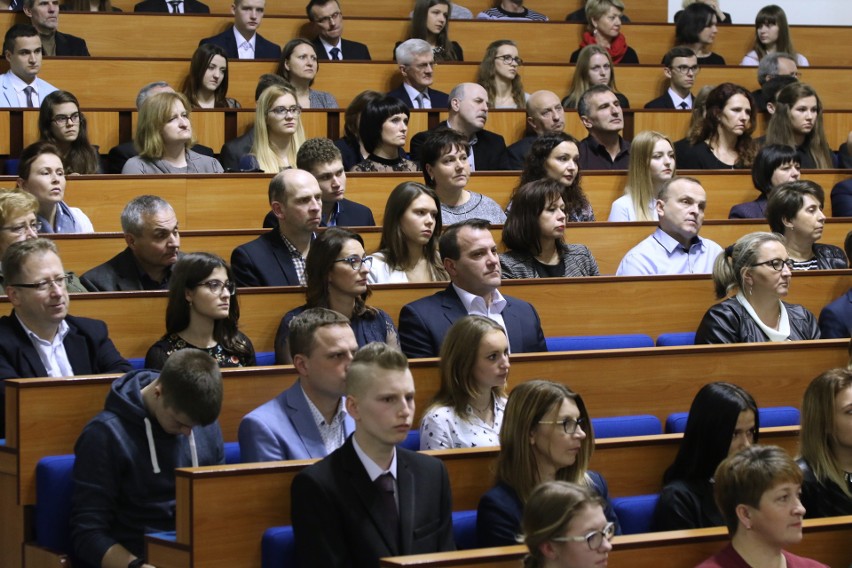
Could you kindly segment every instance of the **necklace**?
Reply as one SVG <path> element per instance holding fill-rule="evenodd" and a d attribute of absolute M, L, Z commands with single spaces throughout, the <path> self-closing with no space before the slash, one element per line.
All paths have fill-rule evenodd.
<path fill-rule="evenodd" d="M 469 404 L 473 410 L 477 412 L 478 414 L 482 414 L 485 413 L 492 408 L 493 401 L 492 403 L 492 401 L 489 397 L 489 401 L 484 408 L 479 408 L 474 405 L 472 401 Z"/>

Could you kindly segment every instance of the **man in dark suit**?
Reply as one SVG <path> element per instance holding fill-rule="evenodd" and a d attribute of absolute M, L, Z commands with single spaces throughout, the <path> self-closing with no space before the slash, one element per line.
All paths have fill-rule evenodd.
<path fill-rule="evenodd" d="M 186 13 L 209 14 L 210 10 L 208 6 L 196 0 L 144 0 L 134 6 L 134 12 L 173 13 Z"/>
<path fill-rule="evenodd" d="M 852 287 L 848 291 L 822 309 L 819 318 L 819 325 L 822 339 L 839 338 L 847 338 L 852 337 Z"/>
<path fill-rule="evenodd" d="M 832 214 L 836 217 L 848 217 L 852 216 L 852 178 L 837 183 L 832 189 L 830 195 L 832 207 Z M 840 150 L 841 156 L 848 155 L 846 151 L 846 147 L 852 147 L 852 145 L 843 144 Z M 852 167 L 851 162 L 849 167 Z"/>
<path fill-rule="evenodd" d="M 342 39 L 344 20 L 340 6 L 337 0 L 310 0 L 306 8 L 308 18 L 312 23 L 317 35 L 313 42 L 318 60 L 371 60 L 368 47 L 361 43 Z"/>
<path fill-rule="evenodd" d="M 532 93 L 526 103 L 526 126 L 529 134 L 507 148 L 502 169 L 513 170 L 521 170 L 534 141 L 540 136 L 549 133 L 564 132 L 565 124 L 564 110 L 558 96 L 551 91 L 541 90 Z"/>
<path fill-rule="evenodd" d="M 156 196 L 150 195 L 143 195 L 135 198 L 126 205 L 121 215 L 121 223 L 127 245 L 126 249 L 108 261 L 84 273 L 81 278 L 83 285 L 90 291 L 122 291 L 167 289 L 172 267 L 179 257 L 180 237 L 176 214 L 168 202 Z"/>
<path fill-rule="evenodd" d="M 254 240 L 238 247 L 232 252 L 231 263 L 237 285 L 242 287 L 306 285 L 305 262 L 315 230 L 320 226 L 322 210 L 322 192 L 315 178 L 308 172 L 298 169 L 289 169 L 279 173 L 270 181 L 268 194 L 271 208 L 278 221 L 278 226 Z"/>
<path fill-rule="evenodd" d="M 486 91 L 481 85 L 474 83 L 463 83 L 453 88 L 449 95 L 449 111 L 447 120 L 439 124 L 437 128 L 450 128 L 459 132 L 468 138 L 472 151 L 468 158 L 472 171 L 501 170 L 504 160 L 503 154 L 506 149 L 505 141 L 502 136 L 485 130 L 488 112 Z M 417 133 L 411 140 L 411 159 L 419 162 L 419 150 L 426 138 L 428 131 Z"/>
<path fill-rule="evenodd" d="M 502 295 L 498 290 L 501 283 L 501 269 L 496 245 L 489 229 L 489 223 L 480 219 L 470 219 L 451 226 L 440 236 L 439 247 L 444 266 L 450 276 L 451 283 L 445 290 L 402 306 L 399 321 L 399 339 L 402 350 L 411 358 L 437 357 L 444 337 L 454 322 L 465 315 L 481 315 L 497 321 L 506 330 L 512 353 L 543 352 L 547 349 L 538 314 L 532 305 L 522 300 Z"/>
<path fill-rule="evenodd" d="M 231 10 L 234 16 L 234 25 L 218 35 L 200 40 L 199 45 L 210 43 L 223 48 L 229 59 L 280 59 L 281 51 L 279 46 L 265 39 L 257 33 L 263 19 L 265 7 L 265 0 L 234 0 Z"/>
<path fill-rule="evenodd" d="M 85 40 L 75 36 L 58 32 L 59 12 L 60 14 L 59 0 L 25 0 L 23 4 L 23 11 L 31 20 L 32 25 L 36 28 L 42 41 L 43 51 L 44 56 L 90 56 Z"/>
<path fill-rule="evenodd" d="M 330 568 L 356 567 L 376 567 L 382 557 L 454 550 L 451 515 L 451 494 L 447 471 L 442 462 L 436 458 L 396 447 L 407 435 L 414 417 L 414 383 L 405 355 L 387 344 L 375 342 L 367 345 L 356 353 L 346 377 L 346 409 L 355 421 L 355 431 L 340 448 L 321 461 L 305 469 L 294 478 L 291 488 L 291 515 L 298 555 L 302 566 Z"/>
<path fill-rule="evenodd" d="M 700 70 L 695 53 L 690 48 L 680 46 L 670 49 L 663 58 L 663 71 L 670 84 L 665 94 L 647 103 L 644 108 L 649 109 L 673 109 L 688 110 L 694 107 L 694 98 L 690 91 Z"/>
<path fill-rule="evenodd" d="M 448 108 L 449 99 L 447 94 L 431 88 L 434 80 L 433 76 L 435 64 L 434 55 L 431 47 L 426 41 L 419 39 L 410 39 L 397 46 L 395 54 L 403 80 L 402 85 L 386 95 L 395 97 L 402 101 L 411 109 L 439 109 Z"/>
<path fill-rule="evenodd" d="M 78 375 L 125 372 L 132 370 L 130 363 L 121 356 L 108 336 L 107 327 L 102 321 L 68 315 L 69 297 L 67 289 L 68 275 L 65 271 L 55 245 L 51 240 L 40 238 L 16 242 L 9 246 L 2 259 L 5 281 L 5 291 L 13 308 L 12 315 L 0 317 L 0 438 L 3 434 L 5 404 L 2 378 L 63 377 Z"/>

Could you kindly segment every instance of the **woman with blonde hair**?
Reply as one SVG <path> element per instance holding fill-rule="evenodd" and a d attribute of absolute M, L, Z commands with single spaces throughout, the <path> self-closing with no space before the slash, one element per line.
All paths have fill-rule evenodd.
<path fill-rule="evenodd" d="M 767 126 L 766 144 L 783 144 L 795 147 L 801 168 L 806 169 L 826 169 L 839 167 L 838 160 L 829 147 L 823 123 L 824 107 L 816 91 L 809 85 L 795 81 L 782 89 L 775 96 L 775 110 Z"/>
<path fill-rule="evenodd" d="M 530 551 L 523 559 L 523 568 L 595 568 L 606 565 L 607 556 L 612 547 L 611 540 L 615 533 L 616 526 L 604 516 L 604 504 L 599 496 L 588 487 L 563 481 L 549 481 L 538 486 L 531 494 L 524 511 L 521 526 L 523 533 L 520 538 Z"/>
<path fill-rule="evenodd" d="M 576 109 L 582 96 L 590 87 L 600 84 L 608 86 L 616 96 L 622 108 L 629 108 L 629 102 L 626 96 L 620 93 L 616 87 L 612 60 L 606 49 L 597 45 L 588 45 L 580 50 L 570 88 L 568 93 L 562 101 L 563 109 Z"/>
<path fill-rule="evenodd" d="M 808 518 L 852 515 L 852 442 L 852 369 L 836 368 L 823 373 L 812 381 L 805 391 L 802 406 L 800 445 L 801 457 L 797 461 L 804 474 L 801 499 L 806 509 Z"/>
<path fill-rule="evenodd" d="M 587 411 L 581 396 L 562 384 L 546 380 L 532 380 L 516 386 L 509 396 L 500 433 L 501 448 L 496 465 L 496 485 L 480 499 L 477 516 L 477 534 L 479 547 L 513 545 L 521 529 L 522 511 L 534 489 L 541 483 L 555 480 L 572 482 L 589 488 L 599 495 L 606 504 L 605 511 L 607 520 L 618 523 L 608 499 L 608 491 L 606 483 L 600 474 L 588 469 L 594 447 L 594 436 Z"/>
<path fill-rule="evenodd" d="M 493 109 L 508 108 L 523 109 L 529 96 L 525 91 L 518 69 L 523 65 L 523 61 L 520 57 L 516 43 L 511 40 L 504 39 L 492 42 L 487 48 L 479 68 L 476 82 L 485 88 L 488 98 L 488 106 Z"/>
<path fill-rule="evenodd" d="M 183 94 L 174 92 L 161 92 L 147 98 L 140 109 L 134 143 L 139 154 L 126 162 L 122 170 L 122 174 L 175 174 L 198 173 L 221 173 L 225 171 L 216 159 L 196 153 L 190 149 L 194 142 L 191 120 L 191 106 L 188 100 Z"/>
<path fill-rule="evenodd" d="M 239 160 L 239 171 L 259 171 L 275 174 L 284 169 L 296 167 L 296 159 L 298 150 L 305 141 L 305 136 L 301 120 L 302 107 L 298 104 L 295 90 L 291 87 L 282 85 L 274 85 L 263 91 L 257 103 L 256 116 L 254 127 L 254 139 L 250 153 Z"/>
<path fill-rule="evenodd" d="M 572 63 L 577 61 L 581 50 L 588 45 L 599 45 L 606 50 L 615 64 L 638 64 L 639 60 L 635 50 L 627 45 L 626 39 L 621 30 L 624 5 L 621 0 L 587 0 L 585 6 L 587 26 L 578 50 L 572 53 L 570 60 Z"/>
<path fill-rule="evenodd" d="M 497 446 L 500 444 L 499 435 L 506 404 L 506 384 L 510 367 L 509 356 L 509 345 L 505 330 L 500 324 L 485 316 L 470 315 L 457 320 L 449 330 L 441 347 L 439 365 L 441 380 L 440 389 L 423 414 L 420 430 L 420 450 Z"/>
<path fill-rule="evenodd" d="M 643 131 L 638 134 L 631 143 L 628 177 L 624 195 L 613 202 L 608 222 L 627 221 L 656 221 L 658 217 L 656 209 L 656 199 L 662 186 L 676 174 L 675 153 L 671 140 L 663 134 L 655 131 Z"/>
<path fill-rule="evenodd" d="M 328 92 L 311 89 L 319 70 L 319 64 L 314 45 L 308 40 L 301 38 L 296 38 L 288 42 L 283 49 L 277 72 L 282 77 L 291 84 L 296 94 L 297 104 L 303 108 L 340 108 L 334 96 Z"/>
<path fill-rule="evenodd" d="M 774 5 L 769 5 L 760 9 L 755 18 L 755 38 L 752 50 L 746 54 L 740 64 L 744 66 L 757 66 L 762 58 L 769 53 L 787 53 L 794 57 L 799 67 L 808 66 L 810 62 L 795 50 L 791 37 L 786 14 L 780 6 Z"/>

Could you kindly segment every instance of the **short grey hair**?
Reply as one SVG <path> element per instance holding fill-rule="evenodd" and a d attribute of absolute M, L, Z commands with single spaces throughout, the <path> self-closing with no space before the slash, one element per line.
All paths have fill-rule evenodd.
<path fill-rule="evenodd" d="M 410 65 L 413 61 L 415 56 L 421 55 L 432 52 L 432 48 L 430 44 L 424 40 L 415 38 L 405 41 L 395 48 L 395 58 L 400 65 Z"/>
<path fill-rule="evenodd" d="M 796 63 L 796 58 L 791 54 L 784 52 L 767 53 L 760 61 L 758 67 L 758 81 L 761 86 L 765 83 L 770 76 L 777 76 L 779 70 L 778 61 L 780 59 L 788 59 Z"/>
<path fill-rule="evenodd" d="M 142 234 L 144 226 L 144 217 L 153 215 L 165 209 L 173 210 L 172 206 L 165 200 L 157 196 L 151 195 L 141 195 L 130 201 L 125 207 L 121 214 L 121 221 L 122 231 L 127 234 L 138 236 Z"/>
<path fill-rule="evenodd" d="M 137 110 L 141 109 L 142 105 L 145 101 L 150 95 L 152 90 L 158 88 L 171 88 L 170 83 L 163 81 L 157 81 L 148 84 L 142 87 L 138 93 L 136 100 L 136 106 Z"/>

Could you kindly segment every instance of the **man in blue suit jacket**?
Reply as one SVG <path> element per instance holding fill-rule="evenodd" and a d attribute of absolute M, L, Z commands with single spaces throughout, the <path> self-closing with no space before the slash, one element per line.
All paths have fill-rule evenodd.
<path fill-rule="evenodd" d="M 440 253 L 452 283 L 446 289 L 431 296 L 409 303 L 402 308 L 399 320 L 399 337 L 402 351 L 411 358 L 437 357 L 444 337 L 454 322 L 466 315 L 479 315 L 491 318 L 501 324 L 507 332 L 511 353 L 543 352 L 547 349 L 538 314 L 532 305 L 522 300 L 501 295 L 498 289 L 501 283 L 501 270 L 496 245 L 489 229 L 489 222 L 479 219 L 470 219 L 447 228 L 439 240 Z"/>
<path fill-rule="evenodd" d="M 313 308 L 305 311 L 292 320 L 290 327 L 289 344 L 292 360 L 299 378 L 296 384 L 245 416 L 239 426 L 241 461 L 246 463 L 264 461 L 322 458 L 338 448 L 354 430 L 354 422 L 344 409 L 344 397 L 347 369 L 359 345 L 346 317 L 334 311 L 322 308 Z"/>
<path fill-rule="evenodd" d="M 210 43 L 222 47 L 229 59 L 279 59 L 281 55 L 281 50 L 279 46 L 265 39 L 256 32 L 263 20 L 265 5 L 265 0 L 235 0 L 231 10 L 234 16 L 234 25 L 218 35 L 200 40 L 199 45 Z"/>
<path fill-rule="evenodd" d="M 836 217 L 847 217 L 852 216 L 852 178 L 845 180 L 837 183 L 831 191 L 830 195 L 832 207 L 832 214 Z"/>
<path fill-rule="evenodd" d="M 3 49 L 5 58 L 9 63 L 10 69 L 0 77 L 0 108 L 17 108 L 21 107 L 38 108 L 47 95 L 57 90 L 54 86 L 37 77 L 41 67 L 43 54 L 42 42 L 35 28 L 27 24 L 15 24 L 5 34 Z"/>
<path fill-rule="evenodd" d="M 271 208 L 278 221 L 278 227 L 250 242 L 238 247 L 232 252 L 231 264 L 238 287 L 273 286 L 297 286 L 306 284 L 305 261 L 315 230 L 321 225 L 322 193 L 316 180 L 308 171 L 290 168 L 279 173 L 269 183 L 269 199 Z"/>
<path fill-rule="evenodd" d="M 822 339 L 839 338 L 847 338 L 852 337 L 852 287 L 848 291 L 822 309 L 819 318 L 819 325 Z"/>
<path fill-rule="evenodd" d="M 402 86 L 386 94 L 395 97 L 403 102 L 411 109 L 433 108 L 438 109 L 448 108 L 449 104 L 448 94 L 431 88 L 434 80 L 433 76 L 435 63 L 431 46 L 425 40 L 415 39 L 409 39 L 396 47 L 395 54 L 403 80 Z"/>

